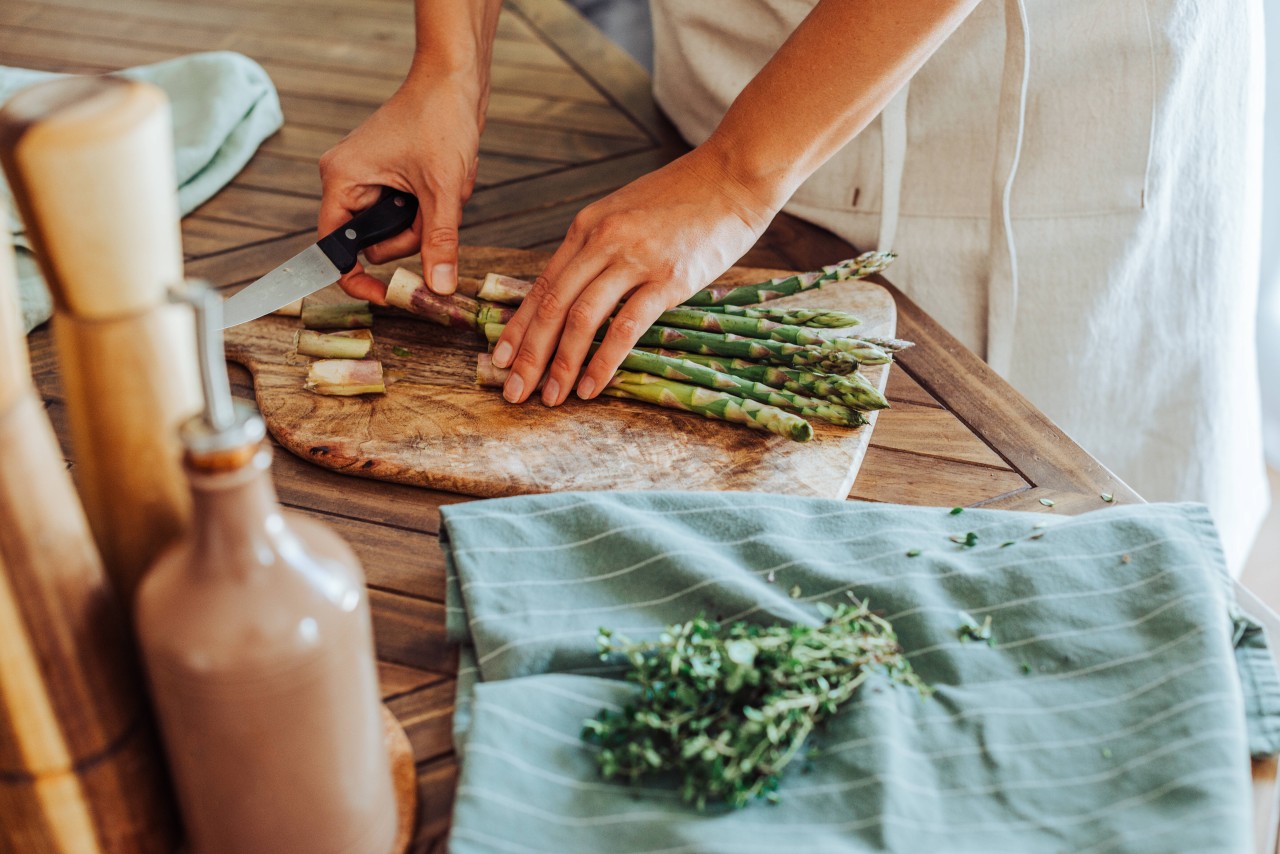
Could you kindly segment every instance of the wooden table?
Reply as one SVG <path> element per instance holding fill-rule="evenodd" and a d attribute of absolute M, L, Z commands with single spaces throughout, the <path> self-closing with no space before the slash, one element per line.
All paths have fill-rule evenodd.
<path fill-rule="evenodd" d="M 210 0 L 5 0 L 0 6 L 0 64 L 93 74 L 199 51 L 230 48 L 256 58 L 279 88 L 288 121 L 233 183 L 182 222 L 188 273 L 227 286 L 253 280 L 312 241 L 320 188 L 315 159 L 396 90 L 412 54 L 412 5 L 404 0 Z M 464 217 L 463 243 L 552 249 L 580 207 L 675 157 L 685 148 L 655 107 L 644 71 L 559 0 L 508 0 L 500 21 L 478 184 Z M 893 369 L 888 392 L 894 408 L 881 414 L 851 498 L 863 500 L 1075 513 L 1104 507 L 1102 492 L 1121 502 L 1141 500 L 910 301 L 897 292 L 900 336 L 919 342 Z M 421 809 L 413 851 L 443 849 L 457 770 L 449 739 L 456 653 L 444 643 L 444 562 L 436 541 L 440 506 L 467 497 L 337 475 L 280 452 L 274 474 L 282 501 L 304 514 L 322 520 L 345 536 L 362 558 L 369 579 L 384 696 L 411 738 L 417 761 Z M 851 247 L 826 232 L 783 216 L 743 261 L 756 266 L 808 269 L 851 255 Z M 60 436 L 67 436 L 64 405 L 49 334 L 44 328 L 30 337 L 35 374 Z M 1274 763 L 1256 766 L 1259 850 L 1274 850 Z M 237 394 L 252 398 L 246 375 L 235 374 Z"/>

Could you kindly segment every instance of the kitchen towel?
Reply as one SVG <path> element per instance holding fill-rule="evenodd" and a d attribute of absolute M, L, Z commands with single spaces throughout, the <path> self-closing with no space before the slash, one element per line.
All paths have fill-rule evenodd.
<path fill-rule="evenodd" d="M 238 53 L 221 51 L 197 54 L 117 72 L 119 76 L 154 83 L 167 93 L 172 111 L 179 208 L 183 216 L 207 200 L 240 171 L 265 139 L 281 127 L 284 118 L 276 92 L 266 72 L 256 62 Z M 51 317 L 52 303 L 23 234 L 23 227 L 4 177 L 0 173 L 0 203 L 6 212 L 8 229 L 17 250 L 20 296 L 24 323 L 28 331 Z M 62 75 L 28 69 L 0 66 L 0 105 L 21 88 Z"/>
<path fill-rule="evenodd" d="M 1251 849 L 1249 757 L 1280 749 L 1280 680 L 1260 629 L 1235 608 L 1216 532 L 1203 505 L 1114 506 L 1081 516 L 892 506 L 741 493 L 565 493 L 478 502 L 442 507 L 451 637 L 463 644 L 455 738 L 463 761 L 449 850 L 531 852 L 946 851 L 950 852 L 1247 851 Z M 778 803 L 699 813 L 657 781 L 637 787 L 602 780 L 580 729 L 602 707 L 625 703 L 636 690 L 612 664 L 599 661 L 594 638 L 602 625 L 639 640 L 701 613 L 726 621 L 818 622 L 818 602 L 840 602 L 848 590 L 891 619 L 916 671 L 936 690 L 924 700 L 910 689 L 863 690 L 815 736 L 818 758 L 787 771 Z M 960 641 L 961 613 L 992 622 L 994 645 Z"/>

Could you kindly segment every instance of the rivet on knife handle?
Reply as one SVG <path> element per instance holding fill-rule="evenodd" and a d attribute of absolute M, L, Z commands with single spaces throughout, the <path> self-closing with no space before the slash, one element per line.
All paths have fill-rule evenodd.
<path fill-rule="evenodd" d="M 318 241 L 317 244 L 340 272 L 345 274 L 355 266 L 359 251 L 396 235 L 412 225 L 418 211 L 418 201 L 412 194 L 386 188 L 378 202 Z"/>

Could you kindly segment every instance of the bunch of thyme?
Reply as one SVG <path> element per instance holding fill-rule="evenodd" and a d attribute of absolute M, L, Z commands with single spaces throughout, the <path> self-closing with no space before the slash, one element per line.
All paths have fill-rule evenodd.
<path fill-rule="evenodd" d="M 815 727 L 835 712 L 874 672 L 927 694 L 928 689 L 907 663 L 890 624 L 851 596 L 852 604 L 818 605 L 825 619 L 822 625 L 760 626 L 739 622 L 726 627 L 702 617 L 669 628 L 656 641 L 636 643 L 602 628 L 598 640 L 603 660 L 620 654 L 632 665 L 627 677 L 641 686 L 639 698 L 619 711 L 603 710 L 584 724 L 583 739 L 600 746 L 598 761 L 603 778 L 634 781 L 670 772 L 679 778 L 682 798 L 703 810 L 708 803 L 724 802 L 737 809 L 758 796 L 776 802 L 779 778 Z"/>

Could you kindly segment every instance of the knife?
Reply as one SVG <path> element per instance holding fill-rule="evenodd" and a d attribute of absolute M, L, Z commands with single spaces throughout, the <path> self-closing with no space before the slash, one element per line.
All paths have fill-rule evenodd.
<path fill-rule="evenodd" d="M 222 327 L 227 328 L 253 320 L 285 306 L 336 281 L 356 265 L 358 251 L 401 233 L 413 223 L 418 209 L 418 201 L 412 194 L 384 187 L 382 195 L 376 203 L 278 267 L 224 301 Z"/>

